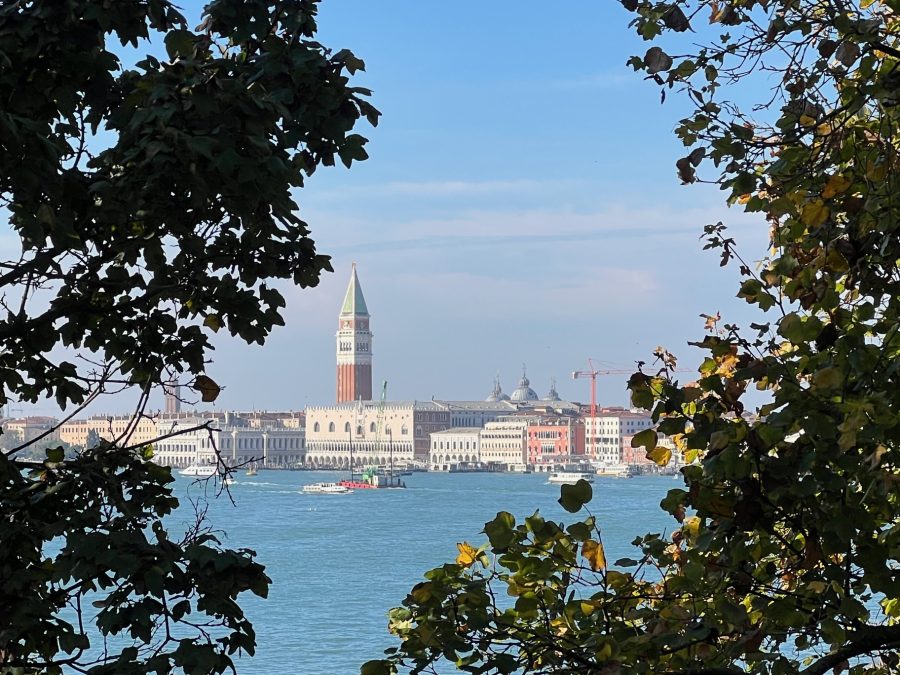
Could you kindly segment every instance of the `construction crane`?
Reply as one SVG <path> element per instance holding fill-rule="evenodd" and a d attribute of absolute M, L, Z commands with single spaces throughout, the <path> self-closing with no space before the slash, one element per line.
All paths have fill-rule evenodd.
<path fill-rule="evenodd" d="M 600 375 L 629 375 L 633 373 L 635 369 L 623 369 L 597 370 L 593 363 L 592 359 L 588 358 L 590 370 L 586 371 L 575 371 L 571 374 L 573 379 L 577 379 L 590 378 L 591 382 L 590 395 L 590 409 L 592 418 L 596 418 L 596 378 Z"/>
<path fill-rule="evenodd" d="M 376 456 L 380 458 L 380 445 L 383 428 L 385 407 L 386 394 L 388 383 L 386 379 L 383 382 L 381 395 L 377 413 L 377 421 L 375 441 L 374 445 Z"/>
<path fill-rule="evenodd" d="M 636 369 L 619 369 L 597 370 L 594 365 L 592 359 L 588 358 L 588 362 L 591 370 L 586 371 L 575 371 L 571 374 L 573 379 L 591 378 L 591 397 L 590 402 L 592 419 L 596 417 L 596 380 L 597 376 L 615 375 L 630 375 L 634 373 Z M 675 369 L 669 372 L 691 372 L 691 369 Z"/>

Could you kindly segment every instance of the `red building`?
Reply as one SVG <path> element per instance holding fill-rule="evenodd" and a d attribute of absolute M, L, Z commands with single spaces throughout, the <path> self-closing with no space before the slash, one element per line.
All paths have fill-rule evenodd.
<path fill-rule="evenodd" d="M 585 455 L 585 433 L 583 423 L 577 418 L 565 416 L 543 418 L 529 423 L 526 434 L 528 463 L 537 466 L 569 463 L 571 457 Z"/>

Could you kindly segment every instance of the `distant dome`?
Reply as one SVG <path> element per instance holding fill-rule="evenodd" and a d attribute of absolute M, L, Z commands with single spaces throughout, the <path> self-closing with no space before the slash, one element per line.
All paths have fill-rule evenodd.
<path fill-rule="evenodd" d="M 560 397 L 555 388 L 555 378 L 551 379 L 551 384 L 550 389 L 544 400 L 553 401 L 561 401 Z"/>
<path fill-rule="evenodd" d="M 511 400 L 509 396 L 503 393 L 500 383 L 499 376 L 497 376 L 494 381 L 494 386 L 489 396 L 485 400 L 488 402 L 493 402 L 506 401 Z"/>
<path fill-rule="evenodd" d="M 519 382 L 518 386 L 511 395 L 510 400 L 514 402 L 535 401 L 540 399 L 534 390 L 530 388 L 530 382 L 527 377 L 523 367 L 523 375 Z"/>

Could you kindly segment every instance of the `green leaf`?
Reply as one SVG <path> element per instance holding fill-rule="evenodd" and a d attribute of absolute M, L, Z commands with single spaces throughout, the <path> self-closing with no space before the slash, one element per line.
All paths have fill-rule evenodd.
<path fill-rule="evenodd" d="M 590 501 L 592 497 L 592 487 L 587 481 L 580 479 L 573 485 L 565 484 L 561 486 L 561 496 L 558 501 L 566 511 L 573 513 L 580 511 L 584 505 Z"/>
<path fill-rule="evenodd" d="M 57 464 L 63 462 L 65 457 L 65 449 L 61 446 L 55 446 L 57 447 L 47 448 L 45 451 L 47 458 L 47 462 L 53 464 Z"/>
<path fill-rule="evenodd" d="M 173 61 L 178 58 L 184 58 L 191 55 L 196 37 L 191 31 L 180 29 L 169 31 L 164 40 L 167 53 L 169 57 Z"/>
<path fill-rule="evenodd" d="M 632 437 L 631 444 L 632 448 L 643 447 L 649 451 L 657 446 L 658 440 L 658 433 L 653 429 L 646 429 L 639 432 Z"/>
<path fill-rule="evenodd" d="M 487 535 L 492 547 L 498 550 L 506 549 L 512 542 L 514 538 L 515 519 L 512 514 L 502 511 L 497 513 L 495 518 L 485 524 L 484 533 Z"/>
<path fill-rule="evenodd" d="M 391 662 L 383 659 L 379 659 L 377 660 L 371 660 L 363 664 L 360 670 L 360 675 L 392 675 L 398 671 L 396 669 Z"/>
<path fill-rule="evenodd" d="M 673 59 L 659 47 L 651 47 L 646 53 L 643 60 L 645 66 L 650 74 L 654 74 L 668 70 L 673 66 Z"/>

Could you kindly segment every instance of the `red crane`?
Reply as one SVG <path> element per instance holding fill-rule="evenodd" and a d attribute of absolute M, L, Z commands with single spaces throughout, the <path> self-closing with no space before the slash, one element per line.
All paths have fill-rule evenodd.
<path fill-rule="evenodd" d="M 588 362 L 590 367 L 590 371 L 574 371 L 572 374 L 573 379 L 590 378 L 591 382 L 590 398 L 591 414 L 592 419 L 596 417 L 596 379 L 598 375 L 631 375 L 636 369 L 621 369 L 597 370 L 594 365 L 592 359 L 588 358 Z"/>

